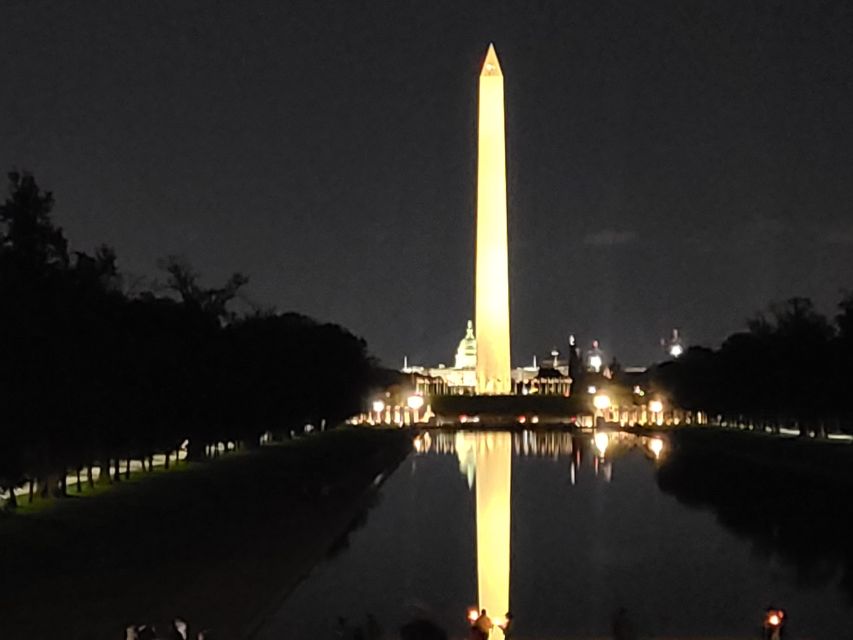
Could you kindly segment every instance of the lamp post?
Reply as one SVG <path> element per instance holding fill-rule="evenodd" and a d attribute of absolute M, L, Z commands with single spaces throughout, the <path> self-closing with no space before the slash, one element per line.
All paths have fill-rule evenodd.
<path fill-rule="evenodd" d="M 413 423 L 417 423 L 419 421 L 419 417 L 418 412 L 423 407 L 424 403 L 424 399 L 422 395 L 412 394 L 407 399 L 407 405 L 412 412 L 413 419 Z"/>
<path fill-rule="evenodd" d="M 662 419 L 663 405 L 662 401 L 658 399 L 655 399 L 648 402 L 648 408 L 652 415 L 652 421 L 660 425 L 662 423 Z"/>
<path fill-rule="evenodd" d="M 606 394 L 602 393 L 597 393 L 593 398 L 593 405 L 596 410 L 596 418 L 600 417 L 605 418 L 604 412 L 611 407 L 611 399 Z"/>
<path fill-rule="evenodd" d="M 376 423 L 381 423 L 381 416 L 382 412 L 385 408 L 385 403 L 381 400 L 375 400 L 372 404 L 372 409 L 376 416 Z"/>

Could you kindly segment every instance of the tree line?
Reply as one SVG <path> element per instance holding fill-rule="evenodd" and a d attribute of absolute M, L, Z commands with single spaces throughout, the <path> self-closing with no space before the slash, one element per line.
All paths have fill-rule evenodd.
<path fill-rule="evenodd" d="M 189 458 L 201 458 L 212 443 L 233 442 L 255 445 L 266 431 L 284 436 L 309 424 L 331 426 L 360 411 L 375 367 L 364 341 L 338 325 L 321 323 L 303 315 L 259 310 L 238 314 L 231 309 L 248 279 L 237 272 L 222 287 L 202 287 L 198 274 L 183 260 L 171 257 L 161 263 L 166 279 L 162 286 L 139 292 L 129 292 L 118 269 L 115 251 L 103 245 L 91 254 L 70 250 L 63 231 L 51 219 L 55 199 L 27 173 L 11 172 L 8 197 L 0 207 L 0 489 L 11 492 L 6 507 L 15 507 L 14 489 L 28 482 L 45 495 L 64 495 L 66 473 L 85 473 L 91 483 L 93 465 L 101 468 L 100 481 L 108 482 L 120 479 L 119 461 L 142 460 L 150 469 L 154 454 L 166 454 L 166 465 L 185 441 Z"/>
<path fill-rule="evenodd" d="M 691 347 L 679 358 L 654 366 L 651 372 L 653 386 L 681 408 L 706 412 L 725 421 L 777 429 L 783 426 L 799 429 L 804 436 L 809 430 L 824 434 L 829 431 L 853 432 L 853 405 L 848 394 L 853 377 L 853 294 L 847 293 L 839 301 L 837 314 L 832 320 L 816 311 L 811 299 L 798 297 L 771 306 L 748 321 L 745 330 L 729 335 L 718 349 Z"/>

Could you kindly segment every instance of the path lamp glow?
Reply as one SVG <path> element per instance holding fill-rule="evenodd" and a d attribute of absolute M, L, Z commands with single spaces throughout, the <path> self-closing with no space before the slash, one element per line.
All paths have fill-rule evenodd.
<path fill-rule="evenodd" d="M 595 408 L 601 411 L 608 409 L 611 405 L 611 401 L 608 395 L 602 393 L 594 396 L 593 400 L 593 404 Z"/>
<path fill-rule="evenodd" d="M 603 419 L 605 416 L 605 411 L 611 407 L 611 402 L 610 397 L 603 393 L 599 393 L 593 397 L 593 406 L 595 407 L 597 416 L 600 415 Z"/>
<path fill-rule="evenodd" d="M 419 395 L 415 394 L 407 397 L 407 406 L 412 410 L 413 416 L 413 422 L 416 423 L 419 421 L 418 411 L 423 407 L 424 403 L 424 398 Z"/>
<path fill-rule="evenodd" d="M 376 422 L 379 423 L 382 421 L 381 418 L 382 411 L 385 409 L 385 405 L 384 401 L 380 400 L 375 400 L 372 404 L 372 409 L 376 416 Z"/>
<path fill-rule="evenodd" d="M 655 399 L 648 402 L 648 408 L 652 415 L 651 422 L 655 422 L 660 425 L 662 421 L 663 404 L 661 400 Z"/>

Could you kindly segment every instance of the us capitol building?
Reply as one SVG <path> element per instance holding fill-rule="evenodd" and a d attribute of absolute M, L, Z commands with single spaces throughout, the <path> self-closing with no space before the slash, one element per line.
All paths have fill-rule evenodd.
<path fill-rule="evenodd" d="M 473 321 L 468 320 L 464 337 L 460 340 L 455 354 L 453 367 L 448 367 L 440 364 L 436 367 L 427 367 L 409 364 L 406 357 L 401 372 L 415 376 L 419 386 L 433 394 L 472 395 L 477 391 L 477 341 L 474 331 Z M 569 396 L 571 380 L 568 376 L 568 363 L 559 359 L 559 353 L 555 350 L 550 353 L 552 360 L 548 362 L 548 366 L 539 366 L 535 355 L 530 366 L 518 367 L 511 370 L 511 393 L 523 395 L 542 393 L 543 394 Z"/>

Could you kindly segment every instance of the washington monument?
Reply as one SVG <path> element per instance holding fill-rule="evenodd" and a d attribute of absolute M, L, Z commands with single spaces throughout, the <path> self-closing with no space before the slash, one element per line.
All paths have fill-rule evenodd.
<path fill-rule="evenodd" d="M 511 387 L 507 231 L 507 207 L 503 76 L 493 43 L 489 48 L 479 78 L 478 151 L 476 229 L 475 321 L 477 337 L 477 394 L 509 394 Z"/>

